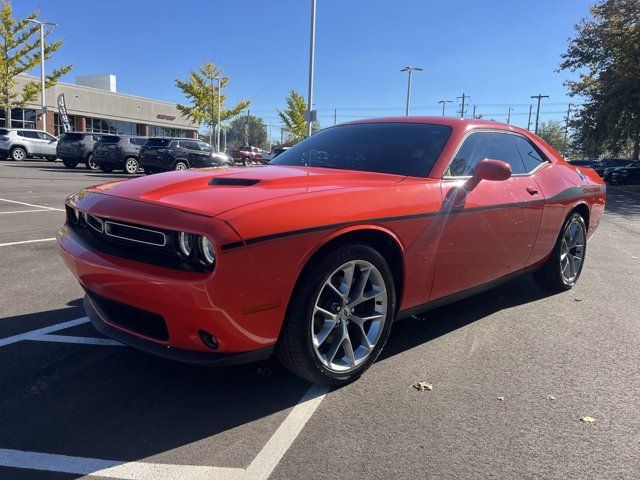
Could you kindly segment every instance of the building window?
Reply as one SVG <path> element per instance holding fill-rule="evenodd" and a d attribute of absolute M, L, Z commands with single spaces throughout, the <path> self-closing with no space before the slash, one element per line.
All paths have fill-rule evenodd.
<path fill-rule="evenodd" d="M 186 130 L 167 127 L 155 125 L 149 125 L 149 136 L 162 137 L 164 136 L 169 137 L 186 137 Z"/>
<path fill-rule="evenodd" d="M 117 120 L 111 120 L 88 117 L 86 120 L 86 130 L 89 132 L 109 134 L 117 134 L 138 135 L 138 124 L 136 123 Z"/>
<path fill-rule="evenodd" d="M 58 113 L 54 113 L 54 131 L 56 136 L 59 136 L 64 133 L 64 132 L 60 115 Z M 75 129 L 75 116 L 71 115 L 67 115 L 71 126 L 71 130 L 74 131 Z"/>
<path fill-rule="evenodd" d="M 37 114 L 35 109 L 21 108 L 11 108 L 11 128 L 20 128 L 35 129 L 36 127 Z M 0 109 L 0 126 L 4 126 L 6 118 L 5 111 L 4 109 Z"/>

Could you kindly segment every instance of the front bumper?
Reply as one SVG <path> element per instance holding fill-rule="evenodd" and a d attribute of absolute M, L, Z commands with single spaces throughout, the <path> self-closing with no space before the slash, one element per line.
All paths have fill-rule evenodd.
<path fill-rule="evenodd" d="M 223 353 L 196 351 L 175 348 L 168 345 L 162 345 L 148 341 L 140 337 L 114 327 L 108 323 L 109 320 L 104 312 L 85 294 L 84 301 L 85 312 L 96 329 L 104 335 L 139 350 L 165 358 L 183 363 L 211 366 L 221 366 L 248 363 L 267 359 L 273 351 L 273 345 L 246 352 L 236 353 Z"/>

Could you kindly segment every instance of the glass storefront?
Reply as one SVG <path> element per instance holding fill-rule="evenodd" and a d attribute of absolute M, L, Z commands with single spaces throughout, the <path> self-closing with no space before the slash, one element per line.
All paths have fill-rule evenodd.
<path fill-rule="evenodd" d="M 186 130 L 167 127 L 154 125 L 149 125 L 149 136 L 160 137 L 166 136 L 167 137 L 186 137 Z"/>
<path fill-rule="evenodd" d="M 88 117 L 86 119 L 86 130 L 89 132 L 113 134 L 138 135 L 138 124 L 136 123 L 116 120 L 111 120 Z"/>
<path fill-rule="evenodd" d="M 63 131 L 61 119 L 59 114 L 58 113 L 54 113 L 54 135 L 59 136 L 63 133 L 65 133 Z M 71 127 L 71 131 L 75 131 L 75 116 L 71 115 L 68 115 L 69 120 Z"/>
<path fill-rule="evenodd" d="M 36 127 L 37 114 L 35 109 L 21 108 L 11 108 L 11 128 L 20 128 L 35 129 Z M 0 109 L 0 126 L 3 127 L 5 126 L 6 117 L 4 109 Z"/>

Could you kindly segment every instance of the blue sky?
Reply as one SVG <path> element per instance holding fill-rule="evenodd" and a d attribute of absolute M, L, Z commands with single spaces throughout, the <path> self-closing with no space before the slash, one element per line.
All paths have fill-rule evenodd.
<path fill-rule="evenodd" d="M 589 0 L 436 1 L 426 0 L 317 0 L 316 75 L 314 101 L 323 125 L 333 124 L 333 108 L 337 109 L 338 122 L 363 117 L 404 114 L 407 75 L 399 70 L 406 63 L 425 68 L 413 77 L 412 114 L 441 114 L 438 99 L 455 100 L 464 91 L 485 117 L 505 121 L 508 104 L 515 106 L 511 122 L 526 127 L 529 97 L 539 93 L 551 95 L 543 104 L 541 119 L 562 118 L 569 102 L 563 82 L 569 73 L 555 73 L 575 24 L 588 13 Z M 65 43 L 50 65 L 74 63 L 74 70 L 63 80 L 73 82 L 76 75 L 116 73 L 120 92 L 170 101 L 182 101 L 181 93 L 173 83 L 208 58 L 222 65 L 231 79 L 227 93 L 231 101 L 243 98 L 252 100 L 251 112 L 279 125 L 275 108 L 281 108 L 291 87 L 306 95 L 308 70 L 310 0 L 201 0 L 172 1 L 14 0 L 14 11 L 18 17 L 40 7 L 42 18 L 59 23 L 54 35 Z M 447 104 L 449 115 L 459 105 Z"/>

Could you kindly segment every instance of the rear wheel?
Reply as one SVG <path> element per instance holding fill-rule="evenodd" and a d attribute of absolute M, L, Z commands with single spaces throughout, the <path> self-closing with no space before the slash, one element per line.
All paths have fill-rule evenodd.
<path fill-rule="evenodd" d="M 100 169 L 100 166 L 94 162 L 93 158 L 93 154 L 89 154 L 85 162 L 86 167 L 91 170 L 96 171 Z"/>
<path fill-rule="evenodd" d="M 71 169 L 77 168 L 76 167 L 78 163 L 77 161 L 67 160 L 63 159 L 62 161 L 65 167 Z"/>
<path fill-rule="evenodd" d="M 563 291 L 571 289 L 577 281 L 581 273 L 586 253 L 586 226 L 583 217 L 575 211 L 566 220 L 550 257 L 542 267 L 534 276 L 540 285 L 551 291 Z"/>
<path fill-rule="evenodd" d="M 125 159 L 124 169 L 126 173 L 131 175 L 137 173 L 140 167 L 139 166 L 138 160 L 132 157 Z"/>
<path fill-rule="evenodd" d="M 283 365 L 294 373 L 312 382 L 333 386 L 344 384 L 357 379 L 376 359 L 387 341 L 395 311 L 395 288 L 391 271 L 385 259 L 375 250 L 365 245 L 354 244 L 340 247 L 326 255 L 313 261 L 304 271 L 295 289 L 278 343 L 276 352 Z"/>
<path fill-rule="evenodd" d="M 27 157 L 27 153 L 25 149 L 21 147 L 15 147 L 11 150 L 10 155 L 13 161 L 22 161 L 26 159 Z"/>
<path fill-rule="evenodd" d="M 187 170 L 188 168 L 188 166 L 186 162 L 182 161 L 178 161 L 175 165 L 174 170 L 179 171 Z"/>
<path fill-rule="evenodd" d="M 242 158 L 242 163 L 244 166 L 248 166 L 249 164 L 249 160 L 251 160 L 247 157 L 243 157 L 245 158 Z"/>

